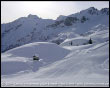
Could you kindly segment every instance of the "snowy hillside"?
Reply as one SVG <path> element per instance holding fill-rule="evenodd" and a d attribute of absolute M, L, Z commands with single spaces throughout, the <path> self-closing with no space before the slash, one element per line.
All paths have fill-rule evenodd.
<path fill-rule="evenodd" d="M 88 43 L 88 42 L 90 39 L 91 37 L 94 44 L 95 42 L 96 44 L 105 42 L 109 41 L 109 28 L 101 25 L 98 25 L 91 30 L 87 32 L 81 36 L 80 36 L 73 38 L 67 39 L 59 45 L 66 46 L 71 46 L 71 42 L 72 42 L 72 46 L 76 46 L 89 44 Z"/>
<path fill-rule="evenodd" d="M 91 30 L 98 25 L 102 25 L 106 27 L 109 27 L 109 8 L 104 8 L 100 10 L 95 9 L 97 8 L 92 7 L 85 10 L 78 12 L 78 13 L 67 16 L 59 16 L 56 20 L 46 19 L 39 18 L 38 16 L 29 14 L 28 17 L 22 17 L 12 22 L 4 24 L 1 24 L 1 30 L 2 46 L 1 51 L 4 52 L 8 50 L 25 44 L 35 42 L 46 42 L 48 41 L 53 42 L 58 44 L 62 43 L 65 39 L 70 38 L 76 37 L 81 35 Z"/>
<path fill-rule="evenodd" d="M 55 44 L 43 42 L 39 42 L 37 43 L 33 43 L 27 44 L 23 46 L 13 49 L 10 50 L 5 53 L 3 53 L 2 58 L 2 64 L 1 62 L 2 66 L 1 64 L 2 68 L 2 74 L 5 75 L 13 74 L 20 71 L 31 70 L 33 70 L 29 68 L 33 67 L 30 65 L 34 65 L 36 66 L 32 69 L 36 70 L 35 69 L 37 70 L 39 67 L 50 64 L 51 63 L 61 59 L 66 56 L 69 52 L 69 50 L 67 50 L 58 46 Z M 39 62 L 35 61 L 34 63 L 33 61 L 33 57 L 34 55 L 38 55 L 41 61 Z"/>
<path fill-rule="evenodd" d="M 77 36 L 76 38 L 67 39 L 62 43 L 58 46 L 57 44 L 45 42 L 37 42 L 24 45 L 7 51 L 8 52 L 2 53 L 1 60 L 1 66 L 2 86 L 18 86 L 29 86 L 108 86 L 109 80 L 109 29 L 105 29 L 101 30 L 97 25 L 96 29 L 93 30 L 86 34 L 81 37 Z M 33 61 L 32 58 L 33 54 L 39 56 L 40 60 L 41 61 Z M 92 38 L 93 44 L 89 44 L 87 43 L 90 37 Z M 70 44 L 71 40 L 73 42 L 71 46 Z M 75 84 L 80 83 L 80 85 Z M 54 84 L 56 83 L 57 85 Z"/>
<path fill-rule="evenodd" d="M 109 78 L 109 44 L 108 40 L 107 42 L 96 44 L 92 44 L 76 46 L 63 46 L 63 48 L 59 47 L 58 45 L 47 43 L 35 43 L 29 44 L 10 50 L 5 53 L 2 54 L 1 66 L 2 80 L 2 86 L 17 86 L 16 83 L 19 86 L 64 86 L 59 84 L 65 84 L 66 86 L 108 86 Z M 41 60 L 39 61 L 33 61 L 31 57 L 33 57 L 31 56 L 36 53 L 39 55 L 39 56 Z M 52 85 L 52 83 L 57 83 L 60 85 Z M 74 85 L 74 83 L 82 83 L 79 85 Z M 51 85 L 44 85 L 46 84 L 50 83 L 49 84 Z M 89 82 L 91 85 L 88 84 Z M 71 85 L 68 84 L 71 83 Z M 85 83 L 85 85 L 82 84 Z M 93 85 L 91 84 L 92 82 L 93 84 Z M 48 47 L 48 52 L 47 50 Z"/>

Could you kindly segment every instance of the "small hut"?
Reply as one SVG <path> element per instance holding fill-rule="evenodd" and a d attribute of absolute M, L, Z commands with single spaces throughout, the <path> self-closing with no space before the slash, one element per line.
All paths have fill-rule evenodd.
<path fill-rule="evenodd" d="M 34 55 L 33 58 L 33 60 L 39 60 L 39 57 Z"/>

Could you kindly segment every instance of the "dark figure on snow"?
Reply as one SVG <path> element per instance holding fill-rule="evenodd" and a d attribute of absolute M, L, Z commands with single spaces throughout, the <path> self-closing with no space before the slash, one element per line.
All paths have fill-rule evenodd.
<path fill-rule="evenodd" d="M 33 60 L 39 60 L 39 57 L 34 55 L 33 58 Z"/>
<path fill-rule="evenodd" d="M 92 44 L 92 40 L 91 37 L 88 43 L 91 44 Z"/>
<path fill-rule="evenodd" d="M 72 40 L 70 44 L 71 44 L 72 47 Z"/>

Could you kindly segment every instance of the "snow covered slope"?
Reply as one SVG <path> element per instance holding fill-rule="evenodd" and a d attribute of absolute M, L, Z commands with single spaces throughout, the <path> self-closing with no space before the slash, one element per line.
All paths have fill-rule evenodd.
<path fill-rule="evenodd" d="M 78 13 L 67 16 L 62 16 L 62 15 L 58 17 L 59 18 L 55 20 L 47 19 L 43 19 L 38 17 L 38 16 L 29 14 L 28 17 L 22 17 L 12 22 L 4 24 L 1 24 L 1 32 L 2 42 L 1 47 L 2 45 L 1 51 L 4 52 L 8 50 L 25 44 L 35 42 L 46 42 L 48 41 L 53 42 L 59 44 L 65 40 L 65 39 L 70 38 L 76 37 L 81 35 L 82 34 L 91 30 L 98 25 L 103 25 L 107 27 L 109 27 L 109 8 L 104 8 L 100 10 L 95 9 L 97 8 L 92 7 L 85 10 L 78 12 Z"/>
<path fill-rule="evenodd" d="M 92 38 L 92 42 L 95 43 L 102 43 L 108 41 L 109 41 L 109 28 L 105 26 L 101 25 L 99 25 L 95 26 L 94 28 L 91 28 L 93 29 L 87 32 L 81 36 L 79 36 L 75 38 L 66 39 L 66 40 L 59 45 L 64 46 L 71 46 L 71 42 L 72 42 L 72 46 L 76 46 L 83 45 L 89 44 L 88 43 L 90 39 L 91 38 Z"/>
<path fill-rule="evenodd" d="M 17 86 L 16 83 L 18 83 L 18 86 L 63 86 L 63 84 L 67 86 L 108 86 L 109 80 L 109 29 L 102 29 L 106 27 L 104 27 L 103 26 L 101 30 L 98 26 L 94 28 L 94 30 L 88 32 L 84 35 L 80 37 L 78 36 L 75 38 L 66 39 L 65 41 L 58 46 L 57 44 L 45 42 L 37 42 L 24 45 L 7 51 L 8 52 L 2 53 L 1 65 L 2 83 L 3 84 L 8 84 L 6 85 L 1 85 L 4 86 Z M 40 61 L 34 61 L 32 60 L 32 56 L 36 54 L 40 57 Z M 88 41 L 90 37 L 92 38 L 93 42 L 93 44 L 87 44 Z M 80 85 L 75 85 L 75 83 L 80 83 Z M 71 46 L 70 43 L 72 40 L 73 44 Z M 55 84 L 56 83 L 58 85 L 52 85 L 53 83 Z M 49 83 L 51 85 L 45 85 Z"/>
<path fill-rule="evenodd" d="M 17 86 L 16 84 L 18 84 L 18 86 L 49 86 L 49 85 L 43 85 L 49 83 L 50 85 L 51 86 L 64 86 L 62 85 L 52 85 L 52 83 L 65 84 L 69 84 L 67 86 L 84 86 L 83 84 L 84 82 L 85 86 L 107 86 L 108 86 L 109 78 L 109 43 L 108 41 L 106 42 L 97 44 L 93 44 L 76 46 L 64 46 L 65 49 L 61 48 L 56 45 L 48 43 L 38 43 L 27 45 L 21 46 L 20 48 L 16 48 L 7 52 L 3 54 L 2 55 L 2 78 L 2 84 L 8 84 L 6 85 L 1 85 L 4 86 Z M 26 51 L 27 53 L 27 48 L 32 48 L 32 47 L 36 48 L 34 46 L 40 47 L 39 50 L 39 52 L 36 51 L 38 53 L 39 53 L 43 60 L 36 62 L 38 61 L 32 61 L 29 54 L 25 54 Z M 46 51 L 45 50 L 45 54 L 41 52 L 43 50 L 45 46 L 49 48 L 50 45 L 50 50 Z M 52 47 L 55 49 L 54 54 L 48 52 L 49 52 L 52 50 L 53 51 Z M 74 85 L 74 83 L 82 83 L 81 85 Z M 32 52 L 31 50 L 30 52 L 31 56 L 34 50 L 35 53 L 35 50 L 34 48 Z M 48 63 L 47 59 L 50 59 L 48 60 L 52 63 Z M 48 53 L 48 55 L 47 57 L 45 55 Z M 45 62 L 49 64 L 47 64 L 45 66 Z M 72 84 L 70 85 L 69 85 L 70 82 Z M 23 56 L 23 52 L 24 50 L 24 54 Z M 43 59 L 43 56 L 45 56 L 45 57 Z M 60 57 L 59 59 L 58 61 L 58 57 Z M 33 85 L 29 84 L 32 83 Z M 91 85 L 88 84 L 89 82 Z M 105 82 L 105 85 L 101 85 L 104 84 Z M 92 82 L 93 84 L 93 85 L 91 84 Z M 22 85 L 25 84 L 27 85 Z M 41 47 L 42 45 L 42 49 Z M 70 54 L 69 52 L 70 50 Z"/>
<path fill-rule="evenodd" d="M 2 31 L 1 30 L 2 35 L 1 33 L 2 39 L 2 51 L 11 49 L 12 48 L 25 44 L 32 42 L 34 39 L 34 41 L 38 41 L 39 39 L 39 41 L 44 39 L 41 33 L 42 33 L 42 30 L 45 29 L 46 25 L 48 25 L 54 22 L 53 20 L 47 19 L 42 19 L 34 15 L 30 15 L 32 14 L 28 15 L 28 17 L 23 17 L 16 20 L 10 23 L 4 24 L 1 25 Z"/>
<path fill-rule="evenodd" d="M 10 50 L 4 53 L 3 52 L 2 59 L 2 64 L 1 62 L 2 66 L 1 64 L 2 68 L 2 74 L 5 75 L 13 74 L 20 71 L 31 70 L 32 70 L 31 68 L 32 66 L 30 65 L 36 65 L 32 68 L 35 70 L 34 68 L 36 68 L 36 71 L 39 67 L 50 64 L 51 63 L 61 59 L 66 56 L 69 52 L 69 50 L 67 50 L 56 45 L 57 44 L 42 42 L 36 42 L 38 43 L 34 42 L 36 43 L 32 43 L 21 46 Z M 40 59 L 40 63 L 39 61 L 37 62 L 38 61 L 33 62 L 33 57 L 34 55 L 38 55 Z"/>

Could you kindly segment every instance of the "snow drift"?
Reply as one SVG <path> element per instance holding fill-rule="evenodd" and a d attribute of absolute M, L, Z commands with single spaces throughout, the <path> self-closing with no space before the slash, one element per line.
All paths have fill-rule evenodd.
<path fill-rule="evenodd" d="M 12 74 L 20 71 L 28 70 L 32 70 L 37 71 L 39 67 L 43 66 L 61 59 L 66 56 L 69 52 L 69 50 L 62 48 L 55 44 L 52 43 L 40 42 L 35 43 L 37 42 L 33 43 L 32 43 L 24 45 L 8 51 L 2 55 L 2 75 Z M 34 63 L 33 59 L 33 55 L 36 55 L 34 54 L 38 55 L 41 61 L 35 61 Z"/>

